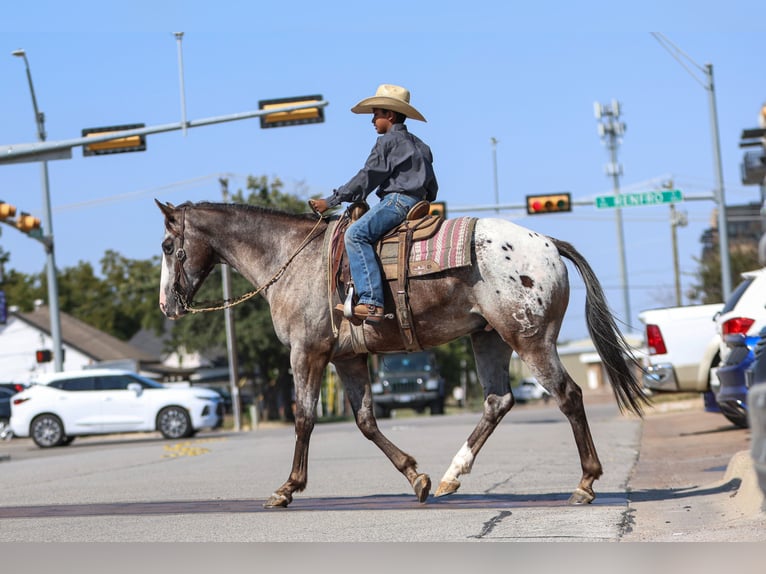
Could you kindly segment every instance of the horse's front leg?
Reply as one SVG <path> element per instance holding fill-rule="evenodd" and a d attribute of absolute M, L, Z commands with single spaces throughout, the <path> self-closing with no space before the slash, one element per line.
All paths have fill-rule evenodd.
<path fill-rule="evenodd" d="M 343 383 L 358 427 L 365 437 L 370 440 L 381 449 L 398 470 L 405 476 L 415 493 L 419 502 L 425 502 L 430 492 L 431 482 L 429 475 L 417 472 L 417 462 L 412 456 L 404 452 L 383 435 L 378 426 L 374 415 L 369 373 L 366 356 L 360 355 L 345 361 L 335 363 L 336 370 Z"/>
<path fill-rule="evenodd" d="M 308 460 L 310 439 L 316 420 L 316 407 L 319 395 L 323 373 L 328 361 L 322 355 L 309 355 L 294 349 L 291 353 L 291 362 L 295 386 L 296 400 L 295 425 L 295 447 L 292 467 L 288 480 L 273 493 L 265 503 L 265 507 L 286 507 L 293 501 L 293 493 L 303 491 L 307 483 Z"/>

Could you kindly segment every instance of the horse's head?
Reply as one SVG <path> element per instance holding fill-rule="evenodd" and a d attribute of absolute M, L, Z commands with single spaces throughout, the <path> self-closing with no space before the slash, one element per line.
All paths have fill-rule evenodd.
<path fill-rule="evenodd" d="M 176 319 L 187 313 L 196 292 L 215 265 L 216 259 L 208 240 L 188 218 L 187 213 L 192 208 L 188 203 L 176 207 L 169 203 L 161 203 L 155 199 L 158 206 L 165 216 L 165 232 L 162 242 L 162 262 L 159 304 L 162 312 L 170 319 Z"/>

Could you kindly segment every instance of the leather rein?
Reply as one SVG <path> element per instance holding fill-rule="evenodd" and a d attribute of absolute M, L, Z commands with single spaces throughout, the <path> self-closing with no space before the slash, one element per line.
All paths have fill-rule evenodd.
<path fill-rule="evenodd" d="M 189 282 L 182 263 L 186 260 L 186 253 L 184 247 L 185 217 L 187 208 L 185 207 L 182 212 L 180 222 L 180 232 L 176 235 L 180 240 L 180 245 L 175 253 L 174 278 L 172 292 L 185 311 L 193 314 L 204 312 L 222 310 L 233 307 L 255 296 L 275 283 L 283 274 L 293 260 L 308 244 L 324 218 L 322 214 L 314 211 L 319 217 L 315 225 L 306 237 L 287 260 L 265 284 L 234 299 L 224 299 L 219 302 L 203 302 L 200 307 L 193 307 L 193 301 L 188 301 L 183 293 L 182 278 L 184 284 L 188 287 Z"/>

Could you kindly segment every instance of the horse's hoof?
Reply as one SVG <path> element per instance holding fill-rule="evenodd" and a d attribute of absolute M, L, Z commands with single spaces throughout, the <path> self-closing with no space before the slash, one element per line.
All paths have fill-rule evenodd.
<path fill-rule="evenodd" d="M 444 496 L 455 493 L 459 488 L 461 483 L 456 480 L 451 480 L 449 481 L 441 481 L 434 495 L 436 497 Z"/>
<path fill-rule="evenodd" d="M 292 500 L 287 496 L 275 493 L 264 503 L 264 508 L 286 508 Z"/>
<path fill-rule="evenodd" d="M 569 505 L 578 505 L 589 504 L 595 499 L 595 495 L 592 490 L 588 491 L 578 487 L 575 490 L 570 497 L 568 501 Z"/>
<path fill-rule="evenodd" d="M 430 491 L 431 483 L 430 477 L 426 474 L 421 474 L 416 477 L 415 484 L 414 482 L 413 486 L 419 502 L 421 503 L 425 502 L 428 496 Z"/>

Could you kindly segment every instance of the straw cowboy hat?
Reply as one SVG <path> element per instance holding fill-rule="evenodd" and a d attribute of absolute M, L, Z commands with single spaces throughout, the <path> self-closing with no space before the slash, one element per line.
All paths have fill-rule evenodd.
<path fill-rule="evenodd" d="M 410 91 L 402 87 L 389 84 L 381 84 L 373 97 L 366 98 L 362 100 L 351 109 L 351 111 L 358 114 L 373 113 L 373 108 L 379 108 L 393 111 L 401 113 L 410 118 L 426 122 L 422 114 L 409 104 L 410 98 Z"/>

